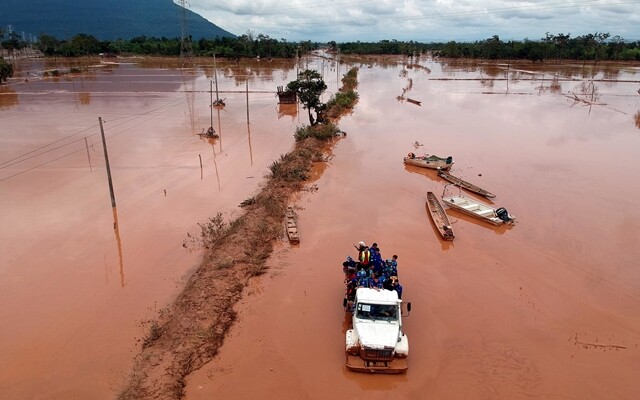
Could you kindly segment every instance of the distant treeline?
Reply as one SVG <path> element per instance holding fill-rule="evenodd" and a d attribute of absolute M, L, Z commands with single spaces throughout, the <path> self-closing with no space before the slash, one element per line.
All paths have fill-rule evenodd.
<path fill-rule="evenodd" d="M 236 38 L 222 37 L 211 39 L 201 39 L 197 41 L 186 40 L 184 44 L 179 38 L 170 39 L 141 36 L 126 40 L 100 41 L 91 35 L 79 34 L 68 40 L 60 40 L 50 35 L 41 34 L 38 40 L 33 46 L 48 56 L 58 56 L 73 57 L 95 55 L 102 53 L 119 55 L 125 54 L 169 56 L 178 56 L 184 52 L 190 52 L 195 56 L 211 56 L 215 54 L 219 56 L 232 58 L 249 57 L 264 57 L 291 58 L 309 52 L 319 46 L 309 41 L 297 42 L 289 42 L 283 39 L 277 40 L 262 34 L 255 35 L 249 33 Z M 19 50 L 30 45 L 21 40 L 20 36 L 14 33 L 6 34 L 0 29 L 0 43 L 4 49 L 11 51 Z"/>
<path fill-rule="evenodd" d="M 96 55 L 100 53 L 175 56 L 189 51 L 195 56 L 210 56 L 215 55 L 231 58 L 250 57 L 273 58 L 291 58 L 322 47 L 345 54 L 376 54 L 417 55 L 429 52 L 438 56 L 451 58 L 506 59 L 525 59 L 537 61 L 569 59 L 582 60 L 640 60 L 640 41 L 630 42 L 618 36 L 611 37 L 609 33 L 595 33 L 573 38 L 568 34 L 548 34 L 539 40 L 503 41 L 496 35 L 484 40 L 472 42 L 423 43 L 412 41 L 383 40 L 378 42 L 355 42 L 337 43 L 333 41 L 326 44 L 314 43 L 310 41 L 296 42 L 289 42 L 284 39 L 277 40 L 262 34 L 255 35 L 250 32 L 236 38 L 220 37 L 213 39 L 204 39 L 182 43 L 179 38 L 170 39 L 141 36 L 127 40 L 101 41 L 90 35 L 78 34 L 68 40 L 61 40 L 49 35 L 41 34 L 38 41 L 34 46 L 48 56 L 77 56 Z M 19 50 L 27 46 L 15 32 L 8 34 L 0 29 L 0 45 L 9 51 Z"/>
<path fill-rule="evenodd" d="M 391 54 L 414 55 L 430 52 L 441 57 L 454 58 L 501 59 L 525 59 L 533 61 L 541 61 L 553 59 L 600 60 L 640 60 L 640 41 L 630 42 L 625 40 L 619 36 L 610 37 L 610 33 L 597 33 L 571 38 L 570 34 L 560 34 L 554 35 L 547 33 L 545 38 L 535 41 L 526 39 L 522 41 L 501 41 L 499 36 L 495 35 L 485 40 L 472 42 L 422 43 L 410 41 L 408 42 L 384 40 L 376 43 L 356 42 L 342 43 L 329 42 L 330 46 L 339 48 L 340 52 L 344 54 Z"/>

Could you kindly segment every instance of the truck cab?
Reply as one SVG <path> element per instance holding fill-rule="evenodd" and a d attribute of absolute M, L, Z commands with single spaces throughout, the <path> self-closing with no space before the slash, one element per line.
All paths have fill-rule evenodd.
<path fill-rule="evenodd" d="M 351 328 L 346 333 L 346 366 L 351 370 L 363 372 L 394 373 L 401 373 L 407 370 L 408 366 L 406 359 L 409 349 L 408 338 L 402 329 L 402 300 L 398 298 L 397 291 L 391 290 L 364 288 L 357 288 L 352 310 L 352 317 Z M 411 309 L 410 303 L 407 303 L 407 312 Z"/>

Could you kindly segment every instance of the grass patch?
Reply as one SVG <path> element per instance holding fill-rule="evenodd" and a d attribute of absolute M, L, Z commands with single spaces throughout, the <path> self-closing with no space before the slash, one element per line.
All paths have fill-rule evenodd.
<path fill-rule="evenodd" d="M 157 321 L 153 321 L 150 326 L 149 331 L 143 340 L 142 345 L 143 349 L 148 347 L 152 345 L 157 340 L 161 337 L 163 330 Z"/>
<path fill-rule="evenodd" d="M 325 123 L 312 126 L 306 126 L 298 127 L 294 133 L 294 137 L 297 142 L 310 138 L 315 138 L 322 141 L 326 141 L 339 135 L 340 131 L 336 124 L 330 123 Z"/>
<path fill-rule="evenodd" d="M 358 93 L 352 90 L 346 91 L 339 91 L 331 98 L 327 104 L 327 116 L 330 118 L 336 118 L 353 109 L 359 97 Z"/>
<path fill-rule="evenodd" d="M 283 217 L 285 210 L 286 206 L 284 200 L 272 193 L 259 197 L 257 204 L 264 209 L 267 214 L 272 217 L 279 218 Z"/>
<path fill-rule="evenodd" d="M 234 260 L 231 258 L 228 257 L 224 259 L 219 261 L 216 266 L 217 269 L 222 270 L 231 268 L 234 264 Z"/>
<path fill-rule="evenodd" d="M 310 167 L 306 162 L 301 162 L 296 155 L 292 153 L 289 153 L 285 155 L 281 155 L 279 160 L 275 161 L 268 167 L 271 172 L 270 177 L 275 180 L 283 180 L 289 182 L 307 181 L 308 177 L 307 175 Z"/>
<path fill-rule="evenodd" d="M 357 87 L 357 75 L 358 69 L 357 67 L 353 67 L 344 75 L 341 81 L 343 85 L 342 89 L 346 91 L 353 90 Z"/>

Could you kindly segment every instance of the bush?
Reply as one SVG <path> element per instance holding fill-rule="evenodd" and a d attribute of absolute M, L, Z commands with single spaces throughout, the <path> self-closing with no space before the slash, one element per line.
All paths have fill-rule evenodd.
<path fill-rule="evenodd" d="M 271 173 L 271 177 L 276 180 L 282 180 L 290 182 L 303 181 L 308 179 L 307 175 L 309 168 L 306 162 L 296 160 L 292 153 L 285 155 L 281 155 L 280 160 L 273 162 L 269 167 Z"/>
<path fill-rule="evenodd" d="M 340 91 L 336 93 L 329 101 L 327 104 L 327 116 L 331 118 L 335 118 L 339 116 L 348 111 L 352 110 L 356 102 L 359 98 L 358 93 L 352 90 L 349 90 L 345 92 Z"/>
<path fill-rule="evenodd" d="M 209 218 L 209 221 L 205 223 L 198 223 L 201 229 L 200 241 L 202 245 L 206 248 L 212 247 L 215 242 L 219 239 L 224 236 L 228 229 L 228 224 L 223 220 L 222 213 L 218 212 L 216 216 L 212 218 Z"/>
<path fill-rule="evenodd" d="M 352 90 L 356 88 L 357 84 L 357 73 L 358 69 L 357 67 L 353 67 L 346 73 L 342 79 L 343 87 L 344 90 Z"/>
<path fill-rule="evenodd" d="M 6 62 L 3 58 L 0 57 L 0 85 L 3 81 L 7 81 L 8 78 L 12 77 L 14 72 L 13 67 L 10 63 Z"/>
<path fill-rule="evenodd" d="M 300 141 L 312 137 L 324 141 L 328 140 L 338 135 L 340 131 L 336 125 L 331 123 L 328 123 L 311 126 L 306 126 L 298 127 L 295 132 L 294 135 L 296 141 Z"/>
<path fill-rule="evenodd" d="M 146 348 L 150 346 L 162 336 L 163 330 L 161 326 L 159 325 L 157 321 L 153 321 L 150 326 L 149 330 L 146 335 L 143 339 L 142 348 Z"/>

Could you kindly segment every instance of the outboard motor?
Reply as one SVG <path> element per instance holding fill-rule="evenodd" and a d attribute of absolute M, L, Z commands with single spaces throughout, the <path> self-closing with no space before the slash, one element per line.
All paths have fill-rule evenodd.
<path fill-rule="evenodd" d="M 496 210 L 496 216 L 502 220 L 502 221 L 507 222 L 511 221 L 511 219 L 508 212 L 505 207 L 501 207 L 497 209 Z"/>
<path fill-rule="evenodd" d="M 448 156 L 446 159 L 446 164 L 452 164 L 453 158 L 452 160 L 452 156 Z"/>

